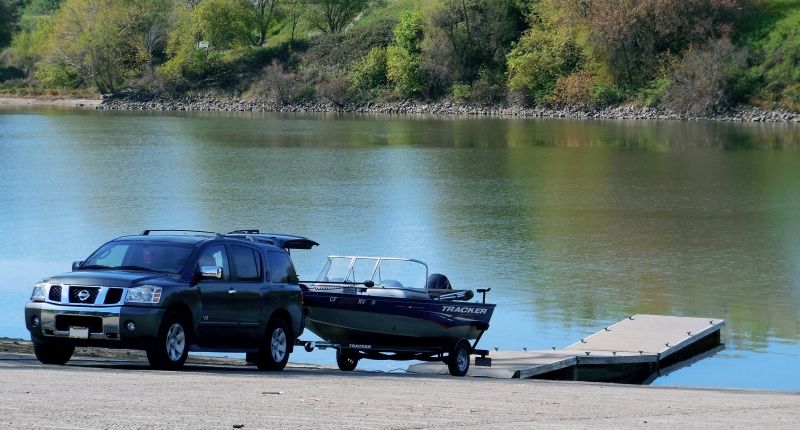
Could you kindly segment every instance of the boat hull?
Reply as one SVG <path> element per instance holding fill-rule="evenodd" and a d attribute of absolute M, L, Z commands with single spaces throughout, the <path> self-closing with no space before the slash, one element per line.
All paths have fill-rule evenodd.
<path fill-rule="evenodd" d="M 304 293 L 304 303 L 308 311 L 306 327 L 325 341 L 340 344 L 368 345 L 371 349 L 380 349 L 381 345 L 395 347 L 410 347 L 443 348 L 451 346 L 461 339 L 477 339 L 488 327 L 495 305 L 463 302 L 419 299 L 390 298 L 353 294 L 309 291 Z"/>

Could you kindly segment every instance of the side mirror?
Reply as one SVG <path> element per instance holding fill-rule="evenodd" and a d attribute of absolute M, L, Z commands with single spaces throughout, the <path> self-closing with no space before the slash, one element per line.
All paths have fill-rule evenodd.
<path fill-rule="evenodd" d="M 83 263 L 84 261 L 80 260 L 82 261 L 74 261 L 72 264 L 72 271 L 75 271 L 79 269 Z"/>
<path fill-rule="evenodd" d="M 371 280 L 368 280 L 363 283 L 366 286 L 364 287 L 370 288 L 374 287 L 375 283 Z"/>
<path fill-rule="evenodd" d="M 223 275 L 223 271 L 222 267 L 216 266 L 201 266 L 201 277 L 205 279 L 222 279 Z"/>

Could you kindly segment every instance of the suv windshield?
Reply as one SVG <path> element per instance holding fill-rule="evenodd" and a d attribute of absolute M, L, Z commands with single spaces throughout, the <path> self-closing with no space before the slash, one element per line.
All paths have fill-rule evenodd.
<path fill-rule="evenodd" d="M 134 242 L 114 241 L 105 244 L 84 261 L 81 269 L 107 269 L 142 270 L 178 274 L 185 266 L 195 247 L 188 245 L 160 242 Z"/>

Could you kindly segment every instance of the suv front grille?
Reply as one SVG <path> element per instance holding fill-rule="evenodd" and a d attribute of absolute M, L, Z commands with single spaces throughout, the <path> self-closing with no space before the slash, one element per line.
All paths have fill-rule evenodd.
<path fill-rule="evenodd" d="M 49 291 L 49 300 L 59 302 L 61 301 L 62 288 L 61 285 L 51 285 Z"/>
<path fill-rule="evenodd" d="M 104 304 L 114 304 L 119 303 L 122 297 L 123 289 L 121 288 L 109 288 L 107 292 L 106 296 L 104 300 Z"/>
<path fill-rule="evenodd" d="M 70 286 L 69 289 L 69 303 L 86 304 L 94 304 L 100 289 L 99 287 L 92 287 Z"/>

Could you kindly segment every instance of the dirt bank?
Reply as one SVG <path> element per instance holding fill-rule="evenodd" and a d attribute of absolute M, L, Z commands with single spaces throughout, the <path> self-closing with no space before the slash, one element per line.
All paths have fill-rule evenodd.
<path fill-rule="evenodd" d="M 50 98 L 42 96 L 31 98 L 9 97 L 0 96 L 0 107 L 52 107 L 75 108 L 80 108 L 95 109 L 101 104 L 102 100 L 98 99 L 76 98 Z"/>

